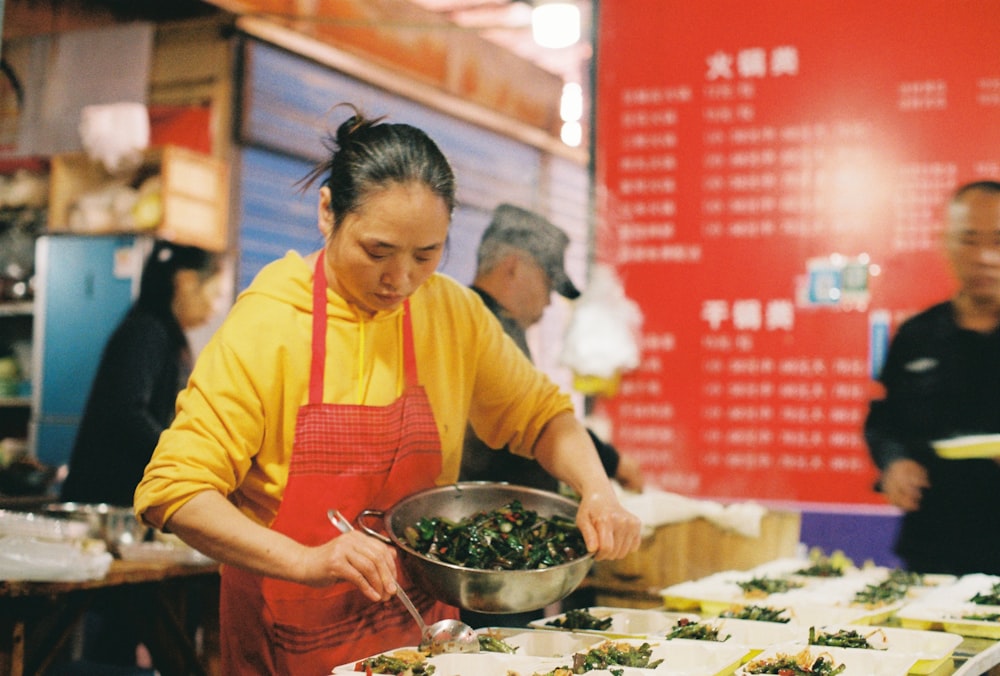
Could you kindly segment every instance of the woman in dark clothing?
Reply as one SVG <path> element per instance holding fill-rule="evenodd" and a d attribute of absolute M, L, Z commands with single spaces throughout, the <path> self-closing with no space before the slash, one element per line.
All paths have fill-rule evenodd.
<path fill-rule="evenodd" d="M 185 332 L 203 324 L 210 318 L 217 291 L 221 261 L 218 255 L 197 248 L 158 241 L 145 262 L 139 296 L 105 346 L 76 439 L 67 476 L 61 490 L 61 500 L 68 501 L 132 506 L 134 492 L 160 435 L 173 419 L 176 395 L 185 385 L 190 372 L 192 358 Z"/>
<path fill-rule="evenodd" d="M 221 256 L 198 248 L 157 241 L 145 262 L 138 297 L 105 346 L 75 441 L 68 472 L 59 497 L 67 502 L 100 503 L 131 507 L 134 493 L 160 435 L 173 419 L 177 394 L 186 384 L 193 360 L 185 332 L 209 321 L 217 295 Z M 125 596 L 108 598 L 87 615 L 83 657 L 99 673 L 107 673 L 108 666 L 136 667 L 139 636 L 124 610 L 131 601 Z"/>

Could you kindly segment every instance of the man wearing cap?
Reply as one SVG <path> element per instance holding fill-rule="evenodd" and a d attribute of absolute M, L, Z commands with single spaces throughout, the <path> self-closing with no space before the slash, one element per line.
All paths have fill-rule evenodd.
<path fill-rule="evenodd" d="M 495 210 L 478 248 L 476 274 L 471 287 L 498 318 L 505 331 L 530 359 L 530 353 L 525 331 L 541 319 L 553 291 L 572 301 L 581 295 L 565 271 L 564 258 L 569 239 L 565 233 L 539 214 L 508 204 L 501 204 Z M 558 491 L 558 481 L 533 460 L 490 448 L 469 428 L 466 433 L 460 476 L 461 481 L 502 481 L 553 491 Z M 607 473 L 628 489 L 642 491 L 643 483 L 641 468 L 636 460 L 619 454 L 613 446 L 604 442 L 588 429 Z M 536 612 L 501 616 L 462 611 L 462 619 L 473 626 L 499 626 L 501 618 L 505 626 L 518 626 L 543 616 L 543 609 Z"/>
<path fill-rule="evenodd" d="M 471 287 L 497 317 L 506 332 L 530 359 L 531 355 L 526 338 L 526 330 L 541 319 L 553 291 L 571 300 L 581 295 L 565 271 L 564 259 L 569 240 L 565 233 L 539 214 L 508 204 L 501 204 L 495 210 L 490 224 L 484 233 L 478 250 L 476 275 Z M 460 480 L 506 481 L 556 491 L 559 483 L 536 462 L 510 453 L 499 453 L 479 441 L 471 430 L 467 431 Z M 620 456 L 612 446 L 602 441 L 590 432 L 606 470 L 626 488 L 641 490 L 643 481 L 640 467 L 634 459 Z"/>

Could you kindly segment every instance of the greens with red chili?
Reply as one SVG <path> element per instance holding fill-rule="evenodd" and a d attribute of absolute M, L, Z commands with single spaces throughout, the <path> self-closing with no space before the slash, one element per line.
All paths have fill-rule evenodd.
<path fill-rule="evenodd" d="M 517 499 L 495 510 L 479 512 L 456 522 L 440 517 L 423 517 L 403 531 L 406 541 L 415 550 L 435 560 L 474 569 L 493 570 L 511 570 L 540 569 L 563 564 L 583 556 L 587 551 L 582 535 L 572 519 L 559 515 L 546 518 L 531 510 L 525 509 Z"/>

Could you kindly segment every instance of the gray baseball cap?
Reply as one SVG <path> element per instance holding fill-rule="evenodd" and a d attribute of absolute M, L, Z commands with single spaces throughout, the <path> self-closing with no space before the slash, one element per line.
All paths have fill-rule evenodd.
<path fill-rule="evenodd" d="M 539 214 L 510 204 L 501 204 L 494 210 L 491 222 L 483 235 L 483 241 L 494 239 L 528 252 L 548 275 L 556 292 L 569 299 L 574 299 L 580 296 L 580 292 L 566 273 L 564 264 L 565 252 L 570 239 L 563 231 Z"/>

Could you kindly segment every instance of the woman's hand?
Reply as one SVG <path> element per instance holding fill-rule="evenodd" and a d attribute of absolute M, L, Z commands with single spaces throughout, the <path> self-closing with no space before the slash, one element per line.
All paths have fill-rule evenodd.
<path fill-rule="evenodd" d="M 606 473 L 589 434 L 572 413 L 566 412 L 555 416 L 546 425 L 535 447 L 535 457 L 545 470 L 567 484 L 582 498 L 575 520 L 590 552 L 594 552 L 596 560 L 619 559 L 639 549 L 641 521 L 622 506 Z"/>
<path fill-rule="evenodd" d="M 320 546 L 306 546 L 283 534 L 252 521 L 217 491 L 202 491 L 178 508 L 167 523 L 172 531 L 188 544 L 221 563 L 236 566 L 257 574 L 316 587 L 323 587 L 343 580 L 355 585 L 371 601 L 385 600 L 396 593 L 396 549 L 362 532 L 354 531 L 336 536 Z M 163 517 L 155 512 L 153 523 L 163 523 Z"/>
<path fill-rule="evenodd" d="M 370 536 L 358 531 L 353 531 L 337 536 L 322 546 L 306 548 L 302 568 L 306 573 L 305 583 L 311 586 L 322 587 L 341 580 L 354 584 L 365 596 L 373 601 L 384 601 L 393 596 L 398 588 L 395 580 L 396 566 L 396 553 L 395 549 Z"/>
<path fill-rule="evenodd" d="M 589 493 L 583 496 L 577 513 L 576 522 L 588 546 L 588 550 L 594 552 L 596 560 L 619 559 L 637 550 L 641 541 L 641 520 L 621 505 L 613 491 Z"/>

